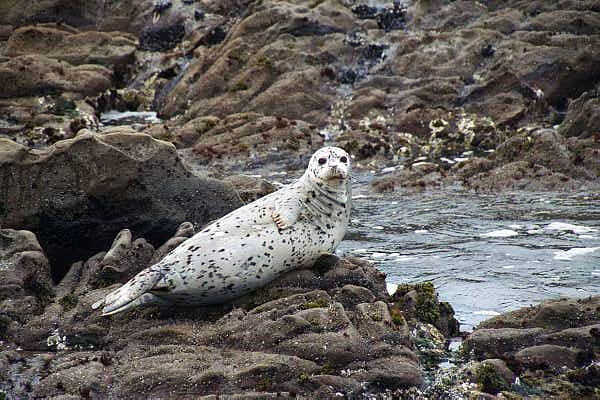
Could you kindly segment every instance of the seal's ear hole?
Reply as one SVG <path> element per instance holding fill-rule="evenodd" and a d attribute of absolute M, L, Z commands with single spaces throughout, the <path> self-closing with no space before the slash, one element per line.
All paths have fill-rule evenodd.
<path fill-rule="evenodd" d="M 340 159 L 341 162 L 343 163 L 347 163 L 348 160 L 346 156 L 342 156 Z"/>
<path fill-rule="evenodd" d="M 325 159 L 327 158 L 319 158 L 318 161 L 319 164 L 321 165 L 325 164 L 327 160 Z"/>

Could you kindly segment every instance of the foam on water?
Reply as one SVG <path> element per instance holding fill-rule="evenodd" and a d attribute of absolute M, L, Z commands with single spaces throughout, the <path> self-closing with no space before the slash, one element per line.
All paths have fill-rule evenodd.
<path fill-rule="evenodd" d="M 505 229 L 499 229 L 501 230 L 497 230 L 486 233 L 479 235 L 483 238 L 503 238 L 517 236 L 519 235 L 519 233 L 513 230 Z"/>
<path fill-rule="evenodd" d="M 572 248 L 565 251 L 561 250 L 554 252 L 554 260 L 571 260 L 576 257 L 586 255 L 594 252 L 600 249 L 600 247 L 590 247 L 588 248 Z"/>
<path fill-rule="evenodd" d="M 561 222 L 552 222 L 544 229 L 554 231 L 562 231 L 571 232 L 577 234 L 584 234 L 592 232 L 597 232 L 598 230 L 590 227 Z"/>
<path fill-rule="evenodd" d="M 500 315 L 500 313 L 496 311 L 490 310 L 477 310 L 479 311 L 475 311 L 472 313 L 476 315 L 491 316 L 495 316 Z"/>

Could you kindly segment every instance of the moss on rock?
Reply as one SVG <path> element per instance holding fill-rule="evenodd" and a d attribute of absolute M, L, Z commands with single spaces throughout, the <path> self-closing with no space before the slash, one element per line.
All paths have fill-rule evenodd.
<path fill-rule="evenodd" d="M 64 312 L 69 311 L 76 307 L 78 303 L 78 296 L 73 294 L 68 294 L 64 296 L 57 302 L 63 307 Z"/>
<path fill-rule="evenodd" d="M 309 301 L 305 303 L 301 306 L 302 309 L 323 308 L 327 307 L 329 306 L 329 302 L 324 298 L 320 298 L 315 300 Z"/>
<path fill-rule="evenodd" d="M 505 380 L 492 365 L 485 364 L 481 364 L 476 370 L 476 380 L 479 385 L 481 385 L 482 390 L 487 393 L 495 394 L 503 390 L 509 389 L 509 384 Z"/>

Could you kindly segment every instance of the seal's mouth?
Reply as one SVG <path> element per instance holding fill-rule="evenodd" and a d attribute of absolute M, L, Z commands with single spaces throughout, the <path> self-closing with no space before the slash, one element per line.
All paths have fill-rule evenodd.
<path fill-rule="evenodd" d="M 336 173 L 338 174 L 333 174 L 327 177 L 326 180 L 327 181 L 333 181 L 342 180 L 346 179 L 346 176 L 340 173 Z"/>

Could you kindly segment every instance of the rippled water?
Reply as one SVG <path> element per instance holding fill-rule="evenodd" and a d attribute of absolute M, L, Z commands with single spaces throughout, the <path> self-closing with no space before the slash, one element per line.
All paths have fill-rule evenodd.
<path fill-rule="evenodd" d="M 397 284 L 419 282 L 427 280 L 433 281 L 442 299 L 451 302 L 464 331 L 492 315 L 532 304 L 545 299 L 566 296 L 583 297 L 600 293 L 600 193 L 535 193 L 479 194 L 457 191 L 440 191 L 411 194 L 396 193 L 374 194 L 368 184 L 369 176 L 360 176 L 354 186 L 354 208 L 351 225 L 347 236 L 338 249 L 338 253 L 359 256 L 373 261 L 388 277 L 388 282 Z"/>

